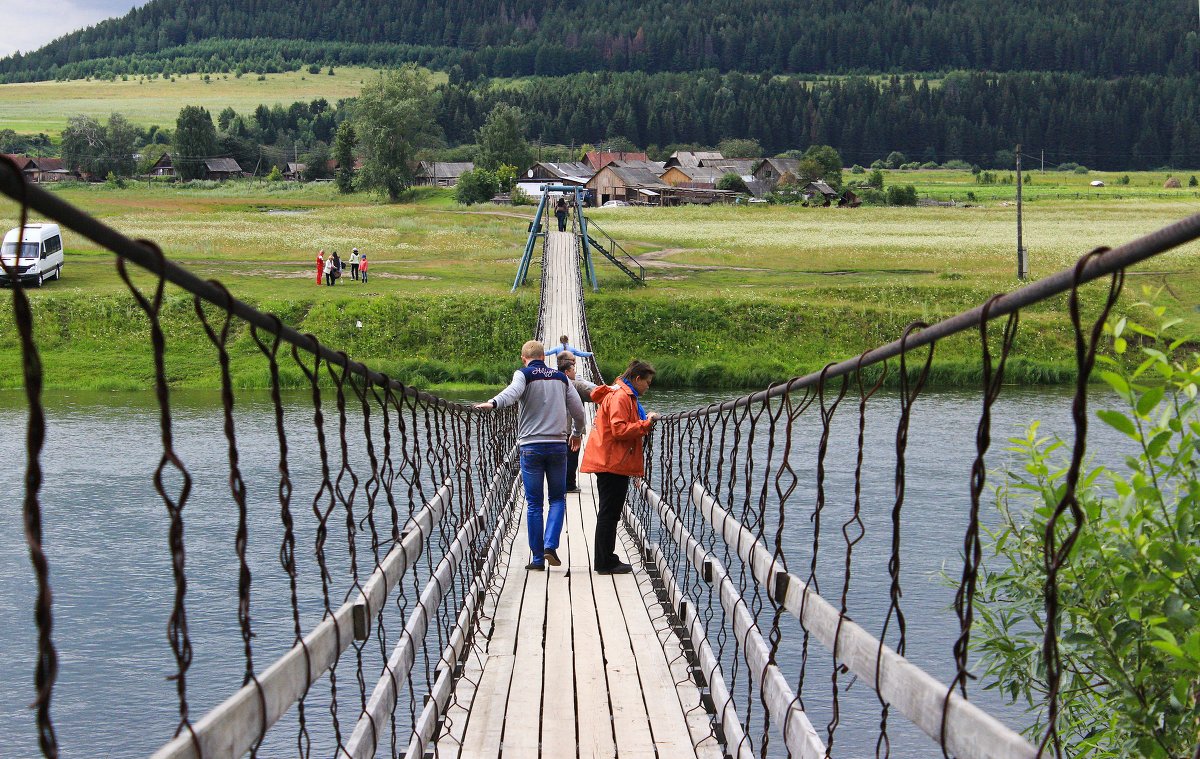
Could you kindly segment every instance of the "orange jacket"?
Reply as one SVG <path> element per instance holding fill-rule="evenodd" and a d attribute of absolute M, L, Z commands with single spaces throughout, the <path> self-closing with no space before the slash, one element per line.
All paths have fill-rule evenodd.
<path fill-rule="evenodd" d="M 638 419 L 637 400 L 628 386 L 618 380 L 615 386 L 602 386 L 593 391 L 592 400 L 599 405 L 581 462 L 580 471 L 587 473 L 602 472 L 637 477 L 644 476 L 643 438 L 651 431 L 652 421 Z"/>

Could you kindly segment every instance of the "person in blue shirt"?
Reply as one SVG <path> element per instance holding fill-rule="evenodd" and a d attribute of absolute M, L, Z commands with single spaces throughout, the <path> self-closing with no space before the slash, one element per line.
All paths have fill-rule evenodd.
<path fill-rule="evenodd" d="M 595 354 L 570 345 L 568 341 L 568 336 L 562 335 L 560 338 L 560 345 L 545 351 L 546 356 L 568 352 L 578 357 L 591 357 Z"/>

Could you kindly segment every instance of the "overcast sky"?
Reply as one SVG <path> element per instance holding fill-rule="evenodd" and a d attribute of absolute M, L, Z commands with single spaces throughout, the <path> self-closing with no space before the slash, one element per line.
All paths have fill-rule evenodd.
<path fill-rule="evenodd" d="M 89 26 L 108 18 L 122 16 L 132 8 L 144 5 L 148 0 L 0 0 L 0 58 L 18 51 L 27 52 L 34 50 L 59 37 L 72 31 Z"/>

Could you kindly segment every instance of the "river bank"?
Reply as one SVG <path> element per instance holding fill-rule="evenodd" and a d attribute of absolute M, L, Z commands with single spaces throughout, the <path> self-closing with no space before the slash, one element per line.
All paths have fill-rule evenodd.
<path fill-rule="evenodd" d="M 660 297 L 646 291 L 592 295 L 587 298 L 589 325 L 605 377 L 616 376 L 635 355 L 658 366 L 661 387 L 756 388 L 807 373 L 898 338 L 908 324 L 919 319 L 931 323 L 982 302 L 985 294 L 965 288 L 943 288 L 935 299 L 915 291 L 855 296 L 844 289 L 800 302 L 776 297 Z M 505 383 L 536 320 L 536 294 L 531 291 L 514 296 L 381 296 L 257 301 L 257 308 L 277 314 L 283 322 L 407 384 L 442 392 L 486 388 Z M 35 335 L 49 389 L 135 390 L 148 387 L 154 379 L 148 319 L 130 296 L 65 294 L 33 298 Z M 1067 383 L 1073 375 L 1071 334 L 1061 299 L 1026 312 L 1008 368 L 1008 381 L 1022 385 Z M 217 388 L 220 381 L 217 354 L 196 316 L 192 298 L 175 294 L 166 296 L 160 318 L 166 339 L 166 367 L 172 387 Z M 930 384 L 939 387 L 976 386 L 980 364 L 978 336 L 973 333 L 945 340 L 936 347 Z M 234 323 L 229 343 L 235 387 L 267 388 L 270 381 L 267 365 L 246 324 Z M 0 388 L 16 389 L 24 383 L 19 345 L 11 339 L 0 348 Z M 288 357 L 281 362 L 281 378 L 285 387 L 300 387 L 306 382 L 303 372 Z"/>

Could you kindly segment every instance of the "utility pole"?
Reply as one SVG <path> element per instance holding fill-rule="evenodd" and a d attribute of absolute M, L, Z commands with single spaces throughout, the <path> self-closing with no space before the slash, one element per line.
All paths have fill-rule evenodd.
<path fill-rule="evenodd" d="M 1041 164 L 1040 173 L 1044 173 L 1044 149 L 1042 149 L 1040 153 L 1041 155 Z"/>
<path fill-rule="evenodd" d="M 1016 187 L 1017 217 L 1017 275 L 1019 280 L 1028 280 L 1028 264 L 1026 252 L 1022 243 L 1022 179 L 1021 156 L 1021 145 L 1017 144 L 1016 149 L 1016 161 L 1017 183 Z"/>

